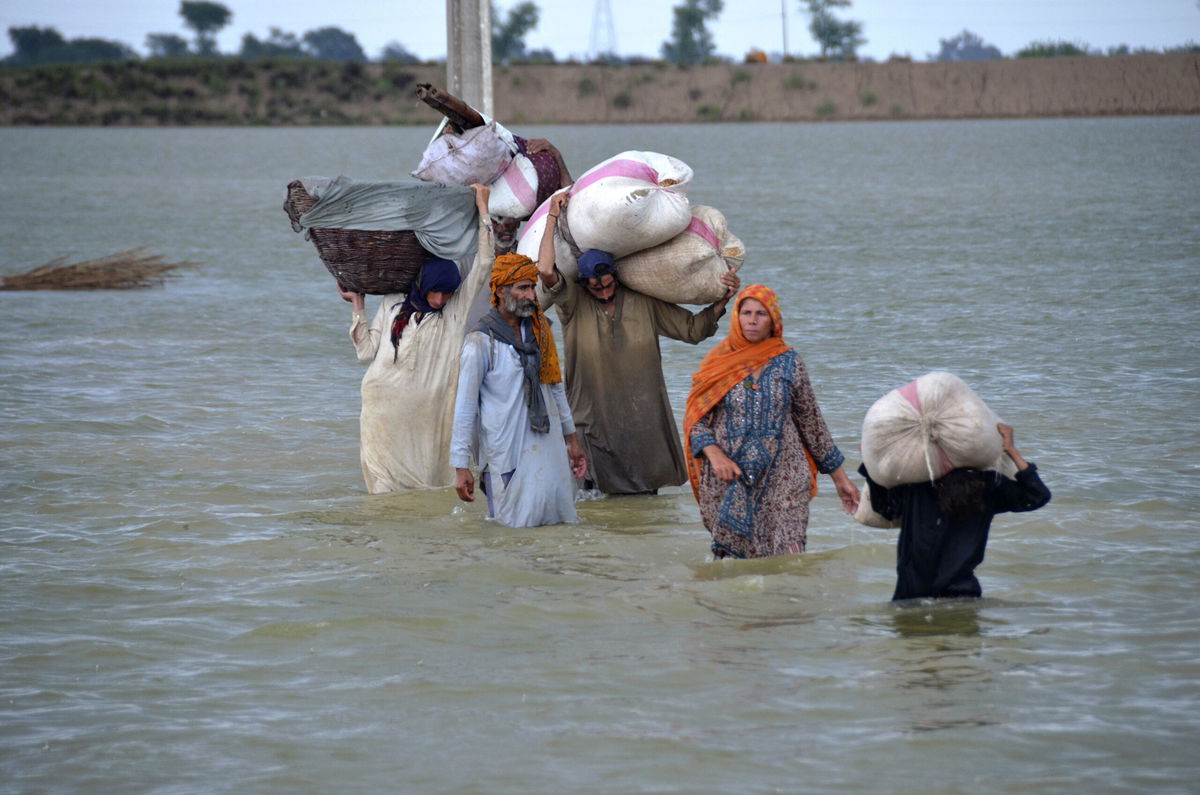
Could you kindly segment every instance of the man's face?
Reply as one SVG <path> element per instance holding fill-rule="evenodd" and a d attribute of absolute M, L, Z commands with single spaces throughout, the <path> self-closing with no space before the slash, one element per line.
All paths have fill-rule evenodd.
<path fill-rule="evenodd" d="M 519 219 L 503 217 L 493 217 L 492 226 L 495 241 L 494 250 L 497 256 L 514 251 L 517 245 L 516 233 L 521 223 Z"/>
<path fill-rule="evenodd" d="M 584 284 L 587 290 L 596 300 L 606 304 L 614 300 L 616 291 L 616 278 L 611 274 L 606 274 L 599 277 L 585 280 Z"/>
<path fill-rule="evenodd" d="M 534 281 L 530 280 L 521 280 L 512 285 L 501 288 L 502 306 L 506 313 L 521 318 L 530 317 L 535 312 L 537 304 Z"/>

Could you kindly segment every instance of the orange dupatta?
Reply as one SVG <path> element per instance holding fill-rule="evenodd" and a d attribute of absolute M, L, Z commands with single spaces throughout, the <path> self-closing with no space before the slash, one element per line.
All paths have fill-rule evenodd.
<path fill-rule="evenodd" d="M 689 452 L 685 457 L 690 481 L 695 497 L 699 501 L 699 486 L 702 467 L 700 457 L 690 453 L 690 433 L 693 426 L 718 404 L 731 389 L 751 376 L 754 370 L 765 365 L 773 358 L 792 349 L 782 339 L 783 328 L 781 312 L 775 292 L 764 285 L 750 285 L 742 290 L 734 303 L 733 317 L 728 336 L 708 353 L 693 376 L 693 384 L 686 403 L 684 423 L 684 443 Z M 772 335 L 763 341 L 751 343 L 743 335 L 738 317 L 741 304 L 748 298 L 756 299 L 767 308 L 772 320 Z M 803 447 L 811 476 L 810 500 L 817 492 L 817 470 L 810 452 Z"/>

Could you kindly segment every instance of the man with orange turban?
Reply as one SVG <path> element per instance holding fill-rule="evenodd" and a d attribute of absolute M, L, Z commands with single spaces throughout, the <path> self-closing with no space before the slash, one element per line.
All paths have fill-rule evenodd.
<path fill-rule="evenodd" d="M 538 272 L 532 260 L 517 253 L 496 257 L 490 281 L 492 308 L 467 335 L 462 348 L 450 457 L 456 472 L 456 491 L 462 501 L 474 502 L 474 479 L 470 467 L 473 459 L 478 465 L 481 484 L 488 501 L 489 515 L 507 526 L 524 527 L 577 521 L 574 478 L 582 475 L 587 466 L 567 401 L 550 322 L 539 309 L 534 290 Z"/>

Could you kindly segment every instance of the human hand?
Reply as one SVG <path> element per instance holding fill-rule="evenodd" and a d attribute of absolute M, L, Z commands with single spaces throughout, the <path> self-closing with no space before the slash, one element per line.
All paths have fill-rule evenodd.
<path fill-rule="evenodd" d="M 474 479 L 469 469 L 463 468 L 456 468 L 456 476 L 455 489 L 460 499 L 465 502 L 474 502 Z"/>
<path fill-rule="evenodd" d="M 1002 449 L 1006 450 L 1015 449 L 1014 438 L 1014 431 L 1013 427 L 1002 423 L 998 423 L 997 428 L 1002 440 Z"/>
<path fill-rule="evenodd" d="M 724 482 L 728 483 L 740 478 L 743 474 L 741 468 L 716 445 L 710 445 L 702 450 L 717 478 Z"/>
<path fill-rule="evenodd" d="M 570 199 L 570 195 L 569 191 L 563 191 L 552 195 L 550 202 L 548 210 L 550 217 L 555 218 L 565 209 L 568 204 Z"/>
<path fill-rule="evenodd" d="M 566 438 L 568 458 L 572 476 L 576 478 L 581 478 L 586 475 L 588 467 L 588 461 L 576 434 L 572 434 Z"/>
<path fill-rule="evenodd" d="M 727 288 L 726 298 L 730 298 L 736 294 L 740 288 L 741 283 L 740 278 L 735 270 L 730 269 L 720 275 L 720 280 Z"/>
<path fill-rule="evenodd" d="M 529 139 L 526 142 L 526 152 L 529 154 L 534 154 L 545 151 L 554 152 L 555 148 L 547 139 L 541 138 Z"/>
<path fill-rule="evenodd" d="M 340 296 L 346 301 L 352 303 L 352 306 L 355 311 L 363 311 L 365 304 L 364 294 L 347 290 L 338 282 L 337 287 Z"/>
<path fill-rule="evenodd" d="M 844 511 L 847 515 L 853 515 L 857 510 L 861 497 L 859 489 L 846 474 L 843 468 L 839 467 L 831 476 L 833 480 Z"/>

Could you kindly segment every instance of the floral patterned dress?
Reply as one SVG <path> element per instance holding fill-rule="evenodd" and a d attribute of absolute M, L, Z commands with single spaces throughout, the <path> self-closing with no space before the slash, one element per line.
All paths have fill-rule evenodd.
<path fill-rule="evenodd" d="M 817 403 L 804 364 L 793 349 L 770 360 L 756 380 L 749 377 L 729 391 L 715 407 L 692 427 L 689 442 L 691 454 L 699 457 L 706 446 L 716 444 L 745 472 L 743 479 L 728 484 L 717 478 L 705 459 L 699 486 L 701 517 L 713 537 L 712 550 L 717 557 L 751 558 L 800 553 L 805 549 L 812 477 L 805 452 L 807 448 L 819 472 L 829 474 L 844 464 L 844 457 L 834 442 Z"/>

